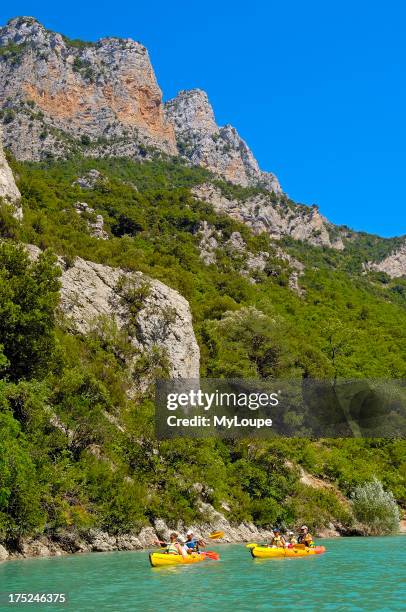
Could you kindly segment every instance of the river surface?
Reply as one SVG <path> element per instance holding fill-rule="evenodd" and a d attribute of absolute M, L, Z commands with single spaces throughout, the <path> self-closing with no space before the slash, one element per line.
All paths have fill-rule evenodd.
<path fill-rule="evenodd" d="M 112 610 L 117 611 L 150 610 L 166 612 L 203 610 L 207 612 L 223 611 L 284 610 L 397 611 L 406 610 L 406 536 L 381 538 L 345 538 L 317 541 L 327 547 L 327 553 L 304 558 L 253 560 L 244 545 L 227 545 L 214 547 L 221 555 L 221 561 L 208 561 L 190 566 L 151 569 L 146 552 L 95 553 L 55 558 L 11 561 L 0 564 L 1 610 L 34 608 L 38 610 L 71 610 L 75 612 Z M 8 592 L 31 593 L 66 593 L 68 601 L 65 605 L 6 605 Z"/>

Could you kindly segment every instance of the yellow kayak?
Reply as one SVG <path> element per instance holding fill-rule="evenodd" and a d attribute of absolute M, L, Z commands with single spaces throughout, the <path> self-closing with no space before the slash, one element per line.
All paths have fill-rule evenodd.
<path fill-rule="evenodd" d="M 250 549 L 253 558 L 269 558 L 292 557 L 303 557 L 311 555 L 322 554 L 326 550 L 324 546 L 318 546 L 310 548 L 273 548 L 262 546 L 255 546 Z"/>
<path fill-rule="evenodd" d="M 184 557 L 181 555 L 154 552 L 149 554 L 149 559 L 152 567 L 170 566 L 182 564 L 191 564 L 200 562 L 205 560 L 206 555 L 203 553 L 193 553 Z"/>

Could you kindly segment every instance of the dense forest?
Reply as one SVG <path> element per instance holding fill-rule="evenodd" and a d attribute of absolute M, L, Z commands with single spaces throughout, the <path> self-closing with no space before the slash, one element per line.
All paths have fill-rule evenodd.
<path fill-rule="evenodd" d="M 173 440 L 157 442 L 154 437 L 154 398 L 152 386 L 134 395 L 128 391 L 143 373 L 129 370 L 127 356 L 134 350 L 126 337 L 107 324 L 88 334 L 72 334 L 58 308 L 60 281 L 56 255 L 69 267 L 76 256 L 115 267 L 142 272 L 178 290 L 189 302 L 201 353 L 201 375 L 206 377 L 277 378 L 406 378 L 406 281 L 374 272 L 363 273 L 362 262 L 386 255 L 395 242 L 355 232 L 342 253 L 286 239 L 278 243 L 221 214 L 191 196 L 190 187 L 214 178 L 207 171 L 168 159 L 139 163 L 125 159 L 90 160 L 79 157 L 65 162 L 24 163 L 10 160 L 21 192 L 24 218 L 20 224 L 3 205 L 0 217 L 0 328 L 1 332 L 0 361 L 0 540 L 13 541 L 24 535 L 97 526 L 113 534 L 135 531 L 159 515 L 170 523 L 203 519 L 199 499 L 227 512 L 230 521 L 253 521 L 260 526 L 306 522 L 313 530 L 334 521 L 349 527 L 355 522 L 350 506 L 345 501 L 358 486 L 377 477 L 402 507 L 406 506 L 406 442 L 401 439 L 277 439 L 270 441 Z M 242 274 L 246 255 L 230 248 L 228 238 L 239 231 L 252 255 L 265 251 L 271 254 L 264 269 L 249 276 Z M 214 264 L 205 265 L 199 254 L 200 228 L 204 220 L 221 235 Z M 306 266 L 300 280 L 300 295 L 289 286 L 290 262 L 277 255 L 280 248 Z M 87 223 L 92 214 L 101 214 L 110 239 L 101 241 L 90 235 Z M 97 169 L 103 178 L 85 192 L 73 181 L 91 169 Z M 335 487 L 315 489 L 300 482 L 300 467 Z M 37 244 L 43 252 L 38 261 L 32 262 L 21 244 Z M 216 181 L 217 186 L 244 200 L 249 191 Z M 165 364 L 158 360 L 142 365 L 153 374 L 165 375 Z M 74 205 L 84 200 L 95 213 L 78 215 Z M 295 205 L 284 196 L 286 207 Z"/>

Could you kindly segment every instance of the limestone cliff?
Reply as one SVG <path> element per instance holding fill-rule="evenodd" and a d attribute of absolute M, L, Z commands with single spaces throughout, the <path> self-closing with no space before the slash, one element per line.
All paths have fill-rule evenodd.
<path fill-rule="evenodd" d="M 187 91 L 181 91 L 177 97 L 165 103 L 165 113 L 168 121 L 173 125 L 176 135 L 179 151 L 195 165 L 201 165 L 229 181 L 243 186 L 254 185 L 260 185 L 279 194 L 281 190 L 278 180 L 273 174 L 261 171 L 256 160 L 248 146 L 233 127 L 229 125 L 220 128 L 216 123 L 213 110 L 204 91 L 197 89 Z"/>
<path fill-rule="evenodd" d="M 17 17 L 0 29 L 0 119 L 3 125 L 4 143 L 19 160 L 37 160 L 62 157 L 79 152 L 91 157 L 128 156 L 139 159 L 150 158 L 158 151 L 173 155 L 181 155 L 187 163 L 202 166 L 229 182 L 245 187 L 262 187 L 262 193 L 243 199 L 224 196 L 212 181 L 195 189 L 195 197 L 212 203 L 215 209 L 249 225 L 256 234 L 265 231 L 274 239 L 288 236 L 314 245 L 343 250 L 346 233 L 323 217 L 316 207 L 288 205 L 277 179 L 272 173 L 262 171 L 248 146 L 231 125 L 218 126 L 206 93 L 199 89 L 181 91 L 174 99 L 164 103 L 147 51 L 143 45 L 130 39 L 106 38 L 90 43 L 69 39 L 62 35 L 48 30 L 32 17 Z M 0 150 L 0 196 L 16 205 L 19 195 L 12 175 Z M 402 249 L 375 266 L 393 276 L 404 276 L 404 253 Z M 89 224 L 89 232 L 100 238 L 109 237 L 103 228 L 103 219 L 99 217 Z M 80 178 L 76 183 L 86 189 L 99 179 L 97 172 Z M 21 218 L 21 210 L 17 207 L 14 214 Z"/>
<path fill-rule="evenodd" d="M 74 331 L 85 333 L 92 329 L 101 316 L 115 321 L 119 329 L 128 329 L 128 313 L 125 302 L 122 298 L 123 281 L 131 284 L 132 291 L 148 286 L 133 323 L 137 333 L 130 336 L 134 346 L 144 353 L 156 347 L 164 351 L 170 366 L 170 375 L 174 378 L 199 378 L 199 349 L 193 329 L 191 312 L 187 300 L 174 290 L 159 281 L 150 278 L 139 272 L 133 273 L 87 261 L 77 257 L 71 266 L 66 266 L 61 259 L 60 264 L 62 268 L 61 309 Z M 37 247 L 30 245 L 27 248 L 32 258 L 36 258 L 40 252 Z"/>
<path fill-rule="evenodd" d="M 333 239 L 333 227 L 319 212 L 317 208 L 313 207 L 298 206 L 290 207 L 272 199 L 269 195 L 261 194 L 250 197 L 245 200 L 232 199 L 223 195 L 220 189 L 213 184 L 205 183 L 194 188 L 192 192 L 196 198 L 211 203 L 216 211 L 224 213 L 237 220 L 246 224 L 257 234 L 267 232 L 272 238 L 277 239 L 288 235 L 297 240 L 306 241 L 316 246 L 327 246 L 341 251 L 345 247 L 338 233 Z"/>
<path fill-rule="evenodd" d="M 32 17 L 14 18 L 0 30 L 0 101 L 5 127 L 5 143 L 19 159 L 36 160 L 48 155 L 61 156 L 74 149 L 76 140 L 86 145 L 90 155 L 113 154 L 137 154 L 139 143 L 156 147 L 168 153 L 177 153 L 173 128 L 165 121 L 161 94 L 145 46 L 130 39 L 106 38 L 94 43 L 72 41 L 61 35 L 47 30 Z"/>
<path fill-rule="evenodd" d="M 174 99 L 163 105 L 161 93 L 145 46 L 130 39 L 105 38 L 93 43 L 73 40 L 48 30 L 32 17 L 19 17 L 9 21 L 0 31 L 0 108 L 4 129 L 5 144 L 19 160 L 38 160 L 51 157 L 62 157 L 80 150 L 87 156 L 123 156 L 148 157 L 150 147 L 174 155 L 179 151 L 194 164 L 203 166 L 231 182 L 245 186 L 258 184 L 278 194 L 281 190 L 274 174 L 261 171 L 251 151 L 233 126 L 218 127 L 206 94 L 200 90 L 183 91 Z"/>
<path fill-rule="evenodd" d="M 22 219 L 22 210 L 19 204 L 20 197 L 20 193 L 18 189 L 12 172 L 5 157 L 1 142 L 1 132 L 0 134 L 0 198 L 5 202 L 11 205 L 14 216 L 18 219 Z"/>
<path fill-rule="evenodd" d="M 400 247 L 378 263 L 374 262 L 369 262 L 366 267 L 368 269 L 384 272 L 393 278 L 406 277 L 406 240 Z"/>

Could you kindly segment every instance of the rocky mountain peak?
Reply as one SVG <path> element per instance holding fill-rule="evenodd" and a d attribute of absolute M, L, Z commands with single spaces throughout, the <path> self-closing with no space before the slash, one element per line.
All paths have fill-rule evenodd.
<path fill-rule="evenodd" d="M 165 104 L 165 114 L 168 121 L 173 125 L 177 140 L 179 152 L 189 159 L 193 164 L 202 166 L 219 175 L 229 181 L 244 186 L 255 185 L 261 185 L 268 189 L 279 193 L 281 189 L 276 177 L 272 174 L 261 171 L 257 162 L 251 151 L 245 142 L 239 135 L 236 129 L 230 125 L 219 127 L 216 122 L 214 112 L 206 93 L 200 89 L 182 90 L 176 97 Z"/>
<path fill-rule="evenodd" d="M 261 171 L 250 149 L 232 125 L 218 126 L 207 94 L 200 89 L 184 90 L 163 106 L 161 93 L 146 48 L 140 43 L 128 38 L 107 37 L 95 42 L 78 41 L 48 30 L 33 17 L 16 17 L 0 30 L 0 110 L 3 120 L 5 145 L 11 149 L 16 158 L 34 161 L 50 157 L 63 157 L 78 151 L 91 156 L 148 156 L 151 147 L 172 155 L 181 153 L 194 164 L 203 166 L 229 181 L 244 186 L 259 185 L 276 192 L 282 191 L 274 174 Z"/>
<path fill-rule="evenodd" d="M 12 43 L 19 44 L 30 41 L 36 42 L 40 42 L 47 37 L 47 32 L 40 22 L 33 17 L 26 16 L 22 16 L 10 19 L 4 27 L 0 28 L 0 40 L 2 44 Z"/>
<path fill-rule="evenodd" d="M 165 103 L 165 111 L 168 117 L 174 126 L 178 135 L 193 130 L 201 131 L 206 134 L 215 134 L 220 131 L 216 123 L 213 109 L 210 103 L 206 92 L 200 89 L 194 89 L 190 90 L 181 90 L 177 97 Z"/>
<path fill-rule="evenodd" d="M 8 21 L 6 25 L 0 29 L 0 47 L 7 47 L 18 45 L 21 53 L 24 49 L 38 50 L 46 48 L 59 49 L 64 46 L 64 39 L 61 34 L 47 30 L 39 21 L 32 17 L 17 17 Z M 13 48 L 14 54 L 18 51 Z"/>
<path fill-rule="evenodd" d="M 172 154 L 177 153 L 174 130 L 164 119 L 162 97 L 145 46 L 131 39 L 105 38 L 95 43 L 75 41 L 56 33 L 50 32 L 34 19 L 25 17 L 11 20 L 0 32 L 0 109 L 2 110 L 6 145 L 10 147 L 17 158 L 37 160 L 50 155 L 61 157 L 83 145 L 87 146 L 90 155 L 135 155 L 142 146 L 151 146 Z"/>

